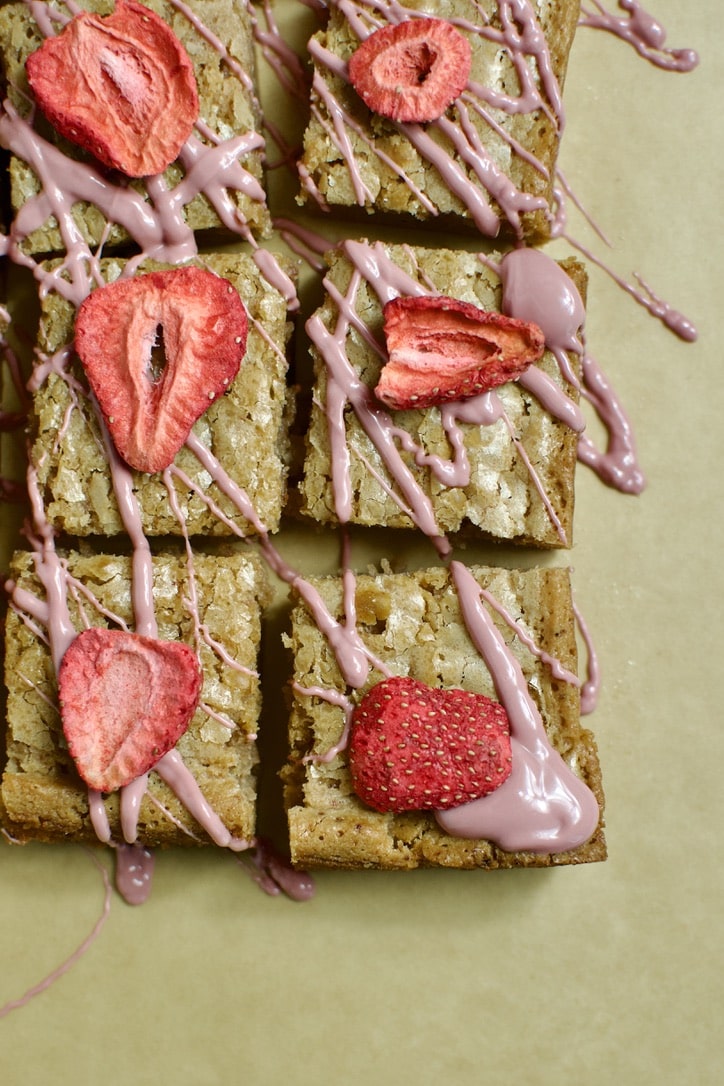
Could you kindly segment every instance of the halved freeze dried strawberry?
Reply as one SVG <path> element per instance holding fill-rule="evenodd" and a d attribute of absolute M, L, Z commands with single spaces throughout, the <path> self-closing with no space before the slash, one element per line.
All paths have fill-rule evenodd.
<path fill-rule="evenodd" d="M 59 700 L 64 734 L 81 778 L 92 788 L 102 792 L 111 792 L 128 784 L 152 768 L 162 756 L 172 749 L 187 729 L 197 705 L 202 683 L 200 667 L 194 652 L 184 643 L 158 640 L 115 629 L 91 628 L 80 632 L 64 654 L 58 673 Z"/>
<path fill-rule="evenodd" d="M 40 108 L 59 133 L 95 156 L 101 162 L 134 178 L 160 173 L 177 157 L 198 116 L 199 104 L 194 70 L 188 54 L 169 26 L 150 9 L 134 0 L 117 0 L 114 12 L 105 17 L 83 11 L 74 17 L 58 36 L 49 38 L 26 61 L 28 79 Z"/>
<path fill-rule="evenodd" d="M 225 392 L 238 371 L 246 348 L 248 324 L 245 308 L 236 290 L 228 281 L 205 270 L 191 266 L 116 281 L 93 291 L 82 303 L 76 317 L 75 346 L 119 453 L 131 467 L 150 474 L 167 468 L 187 438 L 193 424 L 215 400 Z"/>
<path fill-rule="evenodd" d="M 395 409 L 422 408 L 472 397 L 515 379 L 543 355 L 545 344 L 543 333 L 537 325 L 481 309 L 472 304 L 443 296 L 398 297 L 384 305 L 384 327 L 389 359 L 383 368 L 375 392 L 382 402 Z"/>
<path fill-rule="evenodd" d="M 469 41 L 451 23 L 440 19 L 423 17 L 380 28 L 364 40 L 349 60 L 348 71 L 353 86 L 366 105 L 376 113 L 400 122 L 424 123 L 438 119 L 466 86 L 471 66 L 471 49 Z"/>
<path fill-rule="evenodd" d="M 349 763 L 355 793 L 369 806 L 381 812 L 400 812 L 414 810 L 446 810 L 485 796 L 499 787 L 510 775 L 512 764 L 508 716 L 503 706 L 483 695 L 458 689 L 435 689 L 410 677 L 393 677 L 382 681 L 371 688 L 354 711 L 349 746 Z"/>

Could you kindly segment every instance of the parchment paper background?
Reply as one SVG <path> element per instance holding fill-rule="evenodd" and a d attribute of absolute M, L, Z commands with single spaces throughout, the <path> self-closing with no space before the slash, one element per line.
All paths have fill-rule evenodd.
<path fill-rule="evenodd" d="M 668 29 L 668 44 L 698 48 L 702 64 L 691 76 L 658 71 L 613 37 L 585 29 L 577 36 L 566 88 L 568 123 L 561 163 L 570 184 L 613 244 L 608 254 L 577 216 L 570 228 L 627 278 L 638 269 L 661 295 L 696 321 L 701 335 L 693 347 L 677 340 L 596 269 L 591 270 L 588 343 L 619 392 L 633 421 L 649 489 L 639 498 L 622 497 L 579 470 L 575 545 L 571 554 L 576 597 L 594 636 L 603 672 L 603 691 L 591 724 L 598 738 L 607 796 L 608 863 L 572 869 L 491 873 L 325 873 L 317 876 L 317 898 L 303 905 L 262 895 L 227 853 L 171 852 L 158 860 L 152 899 L 137 910 L 115 897 L 102 935 L 71 971 L 49 990 L 0 1022 L 0 1080 L 5 1083 L 261 1084 L 365 1083 L 672 1084 L 704 1086 L 722 1081 L 724 978 L 722 955 L 724 715 L 722 711 L 722 358 L 721 337 L 724 30 L 720 3 L 651 0 L 650 7 Z M 20 995 L 58 965 L 89 934 L 103 906 L 103 883 L 87 852 L 76 847 L 10 847 L 0 842 L 0 1004 Z M 284 554 L 307 573 L 337 568 L 338 539 L 288 529 L 280 542 Z M 283 588 L 266 640 L 269 667 L 285 667 L 276 645 L 285 618 Z M 374 535 L 354 538 L 353 559 L 358 568 L 385 553 L 385 542 Z M 280 0 L 285 23 L 301 36 L 312 23 L 304 5 Z M 404 536 L 412 565 L 434 559 L 428 546 Z M 283 732 L 282 698 L 268 706 L 266 727 Z M 12 517 L 4 508 L 3 558 L 12 540 Z M 475 547 L 468 554 L 489 561 L 495 552 Z"/>

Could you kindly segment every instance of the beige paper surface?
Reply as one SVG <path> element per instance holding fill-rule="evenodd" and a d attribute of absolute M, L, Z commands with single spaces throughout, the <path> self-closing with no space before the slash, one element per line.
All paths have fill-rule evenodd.
<path fill-rule="evenodd" d="M 649 487 L 639 498 L 621 496 L 579 468 L 573 553 L 546 560 L 572 563 L 576 598 L 593 635 L 604 679 L 600 702 L 589 722 L 598 739 L 607 799 L 608 862 L 577 868 L 504 872 L 322 873 L 313 902 L 302 904 L 263 895 L 227 852 L 173 852 L 158 858 L 152 899 L 135 910 L 113 895 L 104 928 L 86 954 L 50 988 L 0 1021 L 0 1079 L 5 1083 L 200 1083 L 517 1083 L 533 1086 L 567 1083 L 702 1086 L 719 1082 L 723 1052 L 720 1014 L 724 999 L 721 842 L 724 748 L 721 689 L 722 621 L 722 376 L 718 339 L 724 275 L 719 241 L 724 51 L 719 3 L 650 0 L 673 45 L 698 48 L 702 64 L 689 76 L 659 71 L 609 35 L 582 28 L 575 43 L 566 90 L 568 122 L 561 162 L 565 178 L 612 243 L 608 251 L 572 208 L 570 230 L 627 280 L 638 270 L 658 294 L 692 318 L 700 331 L 694 346 L 677 340 L 598 269 L 591 267 L 587 342 L 628 408 Z M 42 980 L 83 942 L 104 910 L 104 883 L 91 853 L 74 846 L 12 848 L 0 842 L 0 1007 Z M 338 539 L 289 529 L 279 543 L 284 555 L 308 573 L 337 569 Z M 359 566 L 386 553 L 384 536 L 355 537 L 353 560 Z M 314 22 L 306 6 L 282 0 L 283 22 L 298 34 Z M 276 660 L 286 592 L 281 589 L 266 641 L 271 661 Z M 266 709 L 265 726 L 284 732 L 282 695 Z M 411 564 L 431 561 L 431 548 L 405 535 Z M 469 556 L 495 559 L 490 549 L 472 547 Z M 559 241 L 553 254 L 571 252 Z"/>

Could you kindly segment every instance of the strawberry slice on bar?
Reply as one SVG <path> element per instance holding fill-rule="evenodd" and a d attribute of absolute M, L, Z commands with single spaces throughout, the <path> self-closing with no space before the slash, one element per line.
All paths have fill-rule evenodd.
<path fill-rule="evenodd" d="M 481 309 L 470 303 L 444 296 L 398 297 L 384 307 L 384 329 L 389 359 L 382 369 L 375 393 L 379 400 L 392 409 L 423 408 L 471 398 L 520 377 L 530 365 L 541 358 L 545 348 L 544 335 L 537 325 Z"/>
<path fill-rule="evenodd" d="M 355 89 L 369 109 L 392 120 L 408 123 L 424 123 L 437 120 L 465 88 L 471 68 L 471 48 L 468 39 L 451 23 L 441 19 L 422 17 L 383 27 L 370 34 L 351 56 L 348 67 L 349 77 Z"/>
<path fill-rule="evenodd" d="M 59 702 L 64 733 L 79 774 L 88 786 L 101 792 L 111 792 L 128 784 L 153 768 L 162 756 L 170 751 L 186 731 L 197 706 L 202 684 L 202 676 L 196 654 L 184 643 L 159 640 L 116 629 L 90 628 L 80 632 L 65 652 L 58 673 Z"/>
<path fill-rule="evenodd" d="M 194 423 L 227 389 L 238 372 L 246 349 L 248 321 L 243 302 L 230 282 L 203 269 L 190 266 L 119 280 L 94 290 L 79 307 L 75 329 L 75 347 L 117 450 L 129 466 L 145 473 L 159 472 L 169 466 L 186 440 Z"/>
<path fill-rule="evenodd" d="M 512 768 L 509 719 L 503 706 L 484 695 L 456 688 L 436 689 L 410 677 L 393 677 L 381 681 L 371 688 L 354 711 L 349 746 L 349 762 L 354 791 L 365 804 L 380 812 L 394 812 L 450 809 L 494 792 L 509 776 Z"/>
<path fill-rule="evenodd" d="M 105 17 L 87 12 L 79 12 L 56 37 L 49 37 L 26 61 L 28 80 L 42 112 L 61 135 L 84 149 L 106 166 L 136 178 L 160 173 L 177 158 L 198 117 L 199 103 L 195 74 L 189 55 L 169 26 L 150 9 L 134 0 L 117 0 L 114 12 Z"/>

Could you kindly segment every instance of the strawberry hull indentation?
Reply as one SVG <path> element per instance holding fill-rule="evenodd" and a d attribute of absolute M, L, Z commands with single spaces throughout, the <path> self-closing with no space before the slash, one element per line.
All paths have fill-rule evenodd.
<path fill-rule="evenodd" d="M 227 388 L 238 372 L 245 351 L 248 327 L 247 314 L 237 292 L 228 281 L 205 270 L 190 266 L 121 280 L 94 290 L 83 302 L 76 317 L 75 346 L 119 454 L 132 467 L 147 474 L 160 471 L 169 466 L 187 438 L 194 423 Z"/>
<path fill-rule="evenodd" d="M 384 307 L 384 329 L 389 360 L 383 368 L 375 392 L 378 399 L 393 409 L 423 408 L 471 398 L 515 379 L 542 356 L 545 346 L 544 336 L 537 325 L 481 309 L 468 303 L 444 296 L 398 297 Z"/>
<path fill-rule="evenodd" d="M 416 810 L 447 810 L 490 794 L 509 777 L 512 766 L 509 722 L 504 706 L 482 695 L 459 689 L 435 689 L 409 677 L 393 677 L 382 681 L 371 688 L 354 711 L 349 746 L 349 765 L 355 792 L 367 805 L 380 812 L 400 812 Z"/>
<path fill-rule="evenodd" d="M 80 632 L 64 654 L 58 673 L 58 685 L 62 724 L 69 750 L 81 777 L 88 786 L 101 792 L 111 792 L 130 783 L 151 769 L 163 755 L 172 749 L 187 729 L 198 703 L 202 682 L 200 667 L 195 653 L 184 643 L 158 640 L 119 630 L 92 628 Z"/>
<path fill-rule="evenodd" d="M 369 108 L 382 116 L 404 123 L 424 123 L 438 119 L 465 88 L 471 67 L 471 50 L 469 41 L 448 21 L 432 18 L 420 18 L 380 28 L 363 41 L 350 59 L 348 69 L 350 79 L 356 91 Z"/>
<path fill-rule="evenodd" d="M 167 24 L 151 10 L 134 0 L 117 0 L 114 12 L 105 17 L 83 11 L 74 17 L 59 35 L 47 39 L 26 61 L 28 79 L 40 108 L 59 133 L 97 158 L 101 163 L 135 178 L 161 173 L 174 160 L 191 133 L 200 108 L 193 65 L 184 48 Z"/>

